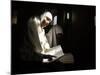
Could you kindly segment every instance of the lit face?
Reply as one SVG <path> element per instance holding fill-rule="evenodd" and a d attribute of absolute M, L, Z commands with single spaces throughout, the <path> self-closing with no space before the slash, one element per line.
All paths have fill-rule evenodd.
<path fill-rule="evenodd" d="M 41 23 L 41 27 L 43 28 L 47 26 L 48 26 L 51 21 L 52 20 L 48 17 L 46 15 L 43 19 L 43 21 Z"/>

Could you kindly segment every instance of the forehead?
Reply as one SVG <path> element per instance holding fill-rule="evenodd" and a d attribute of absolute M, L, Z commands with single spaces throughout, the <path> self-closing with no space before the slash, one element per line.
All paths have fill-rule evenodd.
<path fill-rule="evenodd" d="M 42 15 L 48 19 L 52 20 L 52 14 L 49 12 L 47 12 Z"/>
<path fill-rule="evenodd" d="M 47 21 L 48 20 L 51 20 L 50 17 L 46 16 Z"/>

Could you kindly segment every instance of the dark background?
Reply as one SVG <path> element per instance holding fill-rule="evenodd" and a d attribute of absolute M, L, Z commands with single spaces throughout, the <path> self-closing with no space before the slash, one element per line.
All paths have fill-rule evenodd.
<path fill-rule="evenodd" d="M 19 49 L 23 41 L 23 37 L 24 37 L 27 26 L 27 23 L 30 17 L 33 16 L 37 16 L 44 12 L 45 11 L 49 11 L 53 14 L 53 18 L 56 14 L 58 17 L 57 24 L 61 26 L 63 30 L 64 35 L 63 42 L 63 47 L 66 53 L 69 52 L 71 52 L 73 54 L 75 62 L 73 65 L 65 65 L 66 67 L 65 71 L 66 70 L 80 70 L 91 69 L 95 69 L 95 55 L 96 49 L 95 47 L 96 43 L 95 34 L 96 30 L 95 23 L 95 18 L 96 14 L 95 13 L 96 7 L 94 6 L 75 5 L 65 4 L 56 4 L 46 3 L 28 2 L 24 2 L 12 1 L 12 11 L 11 15 L 13 16 L 17 16 L 17 24 L 12 24 L 12 52 L 12 72 L 18 73 L 17 72 L 16 68 L 17 70 L 18 63 L 21 62 L 17 60 L 18 53 L 18 49 Z M 65 19 L 67 18 L 67 13 L 69 13 L 70 14 L 69 19 Z M 23 71 L 24 73 L 24 68 Z"/>

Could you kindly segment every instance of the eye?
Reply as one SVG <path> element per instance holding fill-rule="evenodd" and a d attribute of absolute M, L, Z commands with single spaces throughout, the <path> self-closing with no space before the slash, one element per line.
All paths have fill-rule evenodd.
<path fill-rule="evenodd" d="M 45 18 L 49 21 L 51 21 L 51 19 L 47 17 Z"/>

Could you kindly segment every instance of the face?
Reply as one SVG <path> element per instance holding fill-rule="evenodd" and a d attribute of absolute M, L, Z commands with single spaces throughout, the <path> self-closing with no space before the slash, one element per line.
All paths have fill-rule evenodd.
<path fill-rule="evenodd" d="M 46 15 L 43 19 L 42 24 L 41 22 L 41 27 L 43 27 L 43 28 L 47 26 L 48 26 L 51 21 L 52 20 L 48 17 Z"/>

